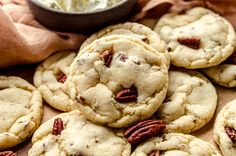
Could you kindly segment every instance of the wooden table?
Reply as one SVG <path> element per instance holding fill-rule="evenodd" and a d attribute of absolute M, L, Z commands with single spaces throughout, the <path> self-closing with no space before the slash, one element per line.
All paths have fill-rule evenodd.
<path fill-rule="evenodd" d="M 204 127 L 197 131 L 193 133 L 192 134 L 215 145 L 216 146 L 213 140 L 213 126 L 216 116 L 223 106 L 228 102 L 234 99 L 236 99 L 236 90 L 234 89 L 230 89 L 222 87 L 215 85 L 217 90 L 218 96 L 218 104 L 216 112 L 213 119 L 206 125 Z M 19 76 L 25 79 L 32 84 L 33 84 L 33 77 L 35 69 L 37 66 L 37 64 L 33 65 L 28 65 L 18 66 L 11 68 L 0 69 L 0 75 L 17 76 Z M 31 147 L 31 143 L 30 142 L 31 138 L 28 139 L 28 140 L 21 144 L 13 148 L 12 149 L 12 150 L 17 152 L 18 156 L 26 156 L 29 148 Z M 44 106 L 44 114 L 42 122 L 43 123 L 60 112 L 55 110 L 45 103 Z"/>

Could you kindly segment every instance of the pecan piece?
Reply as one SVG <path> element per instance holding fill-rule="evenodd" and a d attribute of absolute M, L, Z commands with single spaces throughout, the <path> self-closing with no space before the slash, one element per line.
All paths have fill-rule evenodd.
<path fill-rule="evenodd" d="M 67 77 L 61 70 L 58 74 L 57 72 L 56 78 L 58 82 L 63 83 L 66 81 Z"/>
<path fill-rule="evenodd" d="M 138 144 L 158 134 L 162 132 L 162 131 L 166 126 L 164 120 L 147 120 L 145 121 L 139 122 L 139 123 L 127 129 L 124 135 L 127 139 L 128 137 L 128 142 L 132 144 Z"/>
<path fill-rule="evenodd" d="M 149 156 L 160 156 L 160 151 L 152 151 L 152 152 L 147 155 Z"/>
<path fill-rule="evenodd" d="M 56 135 L 60 135 L 62 130 L 64 129 L 63 124 L 63 120 L 62 122 L 61 118 L 56 118 L 54 121 L 52 134 L 58 136 Z"/>
<path fill-rule="evenodd" d="M 117 93 L 116 98 L 115 96 L 116 101 L 121 102 L 128 102 L 135 101 L 137 100 L 137 96 L 138 96 L 137 90 L 136 88 L 132 86 L 133 87 L 124 89 Z"/>
<path fill-rule="evenodd" d="M 0 152 L 0 156 L 17 156 L 17 154 L 11 151 L 2 151 L 4 152 Z"/>
<path fill-rule="evenodd" d="M 181 44 L 189 47 L 195 49 L 199 49 L 201 40 L 198 38 L 178 38 L 177 41 Z"/>
<path fill-rule="evenodd" d="M 232 128 L 228 127 L 225 127 L 225 130 L 227 134 L 233 143 L 235 143 L 236 141 L 236 130 Z"/>
<path fill-rule="evenodd" d="M 105 64 L 108 68 L 110 66 L 113 56 L 112 52 L 109 50 L 104 51 L 101 55 L 102 62 L 103 60 Z"/>
<path fill-rule="evenodd" d="M 128 58 L 129 57 L 123 54 L 118 54 L 118 58 L 123 62 L 125 62 Z"/>

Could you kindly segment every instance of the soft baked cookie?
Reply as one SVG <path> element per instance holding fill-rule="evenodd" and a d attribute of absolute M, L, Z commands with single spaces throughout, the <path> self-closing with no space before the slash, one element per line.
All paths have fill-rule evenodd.
<path fill-rule="evenodd" d="M 75 156 L 79 155 L 84 156 L 130 156 L 131 150 L 131 146 L 123 136 L 121 132 L 117 132 L 110 129 L 102 126 L 96 125 L 87 120 L 82 116 L 78 110 L 76 110 L 71 112 L 58 115 L 48 121 L 39 127 L 39 128 L 34 134 L 32 141 L 33 144 L 31 148 L 28 153 L 28 156 L 67 156 L 71 155 Z"/>
<path fill-rule="evenodd" d="M 226 61 L 219 65 L 212 67 L 203 69 L 203 72 L 211 79 L 216 83 L 223 86 L 228 87 L 236 87 L 236 52 L 234 52 Z"/>
<path fill-rule="evenodd" d="M 71 64 L 76 56 L 76 53 L 70 52 L 60 52 L 53 55 L 47 59 L 40 65 L 38 67 L 36 70 L 34 77 L 34 82 L 35 86 L 37 86 L 39 91 L 41 92 L 43 98 L 48 104 L 56 109 L 63 111 L 69 111 L 73 110 L 78 109 L 78 108 L 77 104 L 70 99 L 70 98 L 63 89 L 63 85 L 67 78 L 68 71 Z"/>
<path fill-rule="evenodd" d="M 75 59 L 70 68 L 70 72 L 66 84 L 67 90 L 70 94 L 71 98 L 77 100 L 79 108 L 88 119 L 98 124 L 106 124 L 111 127 L 125 127 L 131 124 L 151 117 L 161 104 L 165 97 L 167 88 L 168 74 L 168 68 L 164 62 L 165 58 L 165 54 L 159 53 L 150 46 L 135 38 L 118 35 L 113 35 L 99 39 L 94 42 L 81 51 Z"/>
<path fill-rule="evenodd" d="M 217 94 L 215 89 L 211 82 L 201 74 L 198 71 L 179 69 L 173 69 L 169 71 L 169 86 L 167 91 L 167 95 L 165 101 L 158 110 L 156 114 L 157 117 L 165 121 L 167 125 L 165 131 L 168 132 L 172 132 L 189 133 L 198 129 L 202 127 L 213 117 L 217 104 Z"/>
<path fill-rule="evenodd" d="M 32 133 L 36 130 L 40 123 L 43 114 L 42 103 L 42 98 L 39 91 L 33 86 L 26 81 L 18 77 L 10 76 L 12 77 L 0 76 L 0 134 L 0 151 L 7 148 L 12 147 L 22 142 L 32 135 Z"/>
<path fill-rule="evenodd" d="M 171 13 L 164 15 L 156 25 L 155 30 L 168 45 L 168 49 L 171 61 L 171 64 L 182 67 L 193 69 L 200 68 L 204 68 L 214 66 L 219 64 L 229 57 L 233 53 L 236 41 L 234 29 L 230 23 L 223 18 L 209 10 L 204 8 L 197 7 L 190 10 L 185 13 L 181 14 L 175 13 Z"/>
<path fill-rule="evenodd" d="M 165 42 L 161 40 L 159 36 L 153 31 L 149 28 L 141 24 L 137 23 L 125 22 L 127 23 L 109 26 L 94 34 L 87 39 L 82 45 L 80 49 L 82 50 L 83 49 L 88 45 L 97 39 L 98 39 L 105 36 L 114 35 L 122 35 L 131 36 L 143 41 L 161 53 L 166 53 L 166 63 L 169 67 L 170 61 L 170 59 L 168 55 L 167 54 L 166 46 Z"/>
<path fill-rule="evenodd" d="M 154 137 L 150 139 L 138 146 L 132 154 L 131 156 L 221 156 L 221 154 L 217 151 L 215 147 L 209 143 L 205 141 L 190 135 L 186 135 L 179 133 L 170 133 L 168 134 L 163 134 L 162 136 Z"/>
<path fill-rule="evenodd" d="M 234 100 L 225 105 L 219 113 L 215 121 L 214 130 L 214 139 L 215 141 L 219 146 L 224 156 L 235 156 L 236 154 L 236 100 Z"/>

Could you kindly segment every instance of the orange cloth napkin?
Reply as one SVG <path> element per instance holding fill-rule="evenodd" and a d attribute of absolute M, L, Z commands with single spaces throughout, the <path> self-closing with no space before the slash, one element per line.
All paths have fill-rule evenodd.
<path fill-rule="evenodd" d="M 11 66 L 18 64 L 24 64 L 33 63 L 41 61 L 46 58 L 50 55 L 55 52 L 67 50 L 77 50 L 85 39 L 86 37 L 82 35 L 70 33 L 64 33 L 54 32 L 49 30 L 45 28 L 36 21 L 30 11 L 27 5 L 25 0 L 0 0 L 0 67 L 4 67 Z"/>

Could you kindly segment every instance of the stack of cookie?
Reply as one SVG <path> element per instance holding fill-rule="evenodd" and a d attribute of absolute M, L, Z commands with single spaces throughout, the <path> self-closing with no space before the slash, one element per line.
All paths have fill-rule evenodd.
<path fill-rule="evenodd" d="M 205 76 L 195 69 L 201 69 L 216 82 L 225 86 L 232 87 L 236 85 L 234 81 L 234 64 L 235 59 L 233 54 L 236 41 L 236 37 L 233 27 L 224 19 L 218 15 L 204 8 L 195 8 L 184 13 L 171 13 L 163 16 L 156 25 L 154 31 L 143 25 L 136 23 L 127 23 L 110 26 L 89 37 L 81 47 L 79 53 L 69 52 L 63 52 L 55 54 L 42 63 L 35 72 L 34 83 L 38 90 L 20 78 L 12 77 L 0 77 L 0 102 L 3 106 L 0 119 L 0 151 L 9 148 L 23 141 L 33 133 L 32 146 L 28 153 L 29 156 L 65 156 L 69 155 L 98 156 L 176 156 L 186 156 L 190 155 L 197 156 L 217 156 L 221 155 L 213 145 L 188 134 L 201 128 L 209 122 L 214 115 L 217 104 L 217 96 L 215 88 Z M 232 156 L 236 154 L 235 144 L 236 140 L 236 106 L 235 100 L 222 109 L 215 123 L 214 139 L 225 156 Z M 55 109 L 66 112 L 56 116 L 43 124 L 38 128 L 42 114 L 42 98 Z M 0 152 L 0 156 L 14 156 L 11 151 Z M 23 101 L 23 104 L 15 101 Z"/>

